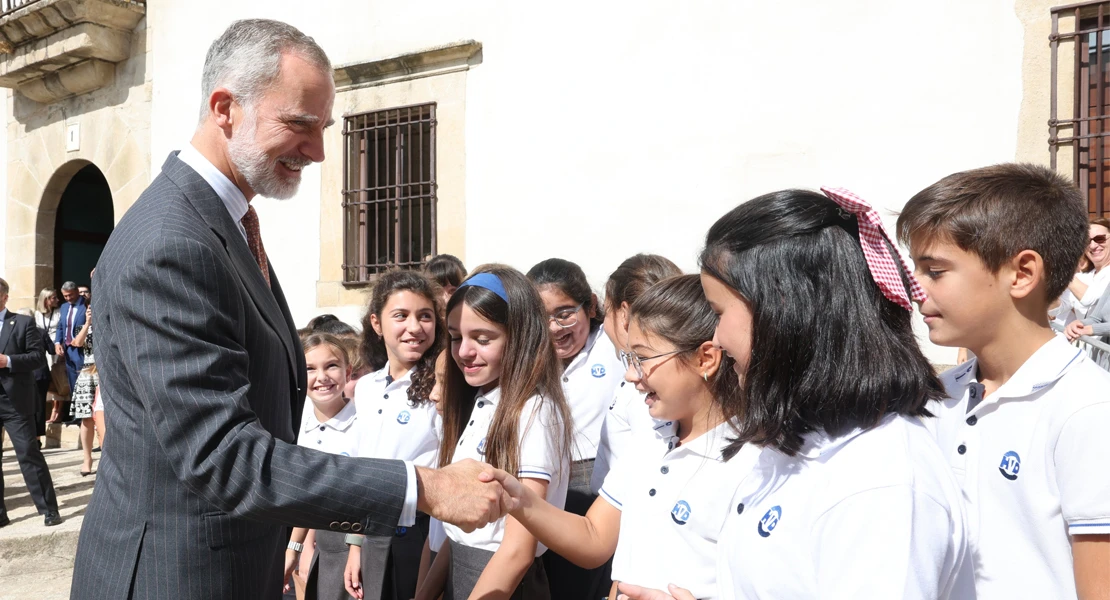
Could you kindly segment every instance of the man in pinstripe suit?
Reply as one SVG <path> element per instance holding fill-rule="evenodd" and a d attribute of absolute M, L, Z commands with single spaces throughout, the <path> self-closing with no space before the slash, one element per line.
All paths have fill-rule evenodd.
<path fill-rule="evenodd" d="M 265 256 L 250 200 L 256 195 L 287 199 L 295 193 L 303 166 L 324 160 L 322 133 L 331 120 L 334 91 L 330 62 L 316 43 L 295 28 L 270 20 L 236 21 L 210 48 L 204 66 L 202 119 L 190 145 L 167 158 L 161 173 L 117 225 L 94 274 L 99 301 L 94 323 L 102 388 L 113 437 L 106 446 L 78 545 L 71 596 L 76 599 L 135 598 L 275 598 L 280 596 L 287 525 L 385 535 L 414 522 L 417 509 L 471 529 L 501 517 L 511 502 L 496 484 L 478 482 L 478 462 L 436 471 L 417 469 L 407 463 L 330 455 L 294 446 L 294 430 L 305 398 L 305 362 L 279 281 Z"/>

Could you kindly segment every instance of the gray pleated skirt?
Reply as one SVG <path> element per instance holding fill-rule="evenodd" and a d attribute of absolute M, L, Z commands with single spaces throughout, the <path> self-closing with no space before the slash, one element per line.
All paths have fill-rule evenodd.
<path fill-rule="evenodd" d="M 311 579 L 315 578 L 315 597 L 319 600 L 350 600 L 350 596 L 346 591 L 344 585 L 344 573 L 348 558 L 349 550 L 344 540 L 346 533 L 321 530 L 316 530 L 316 548 L 309 585 L 313 585 Z"/>
<path fill-rule="evenodd" d="M 466 600 L 472 592 L 486 566 L 495 553 L 462 545 L 448 539 L 446 543 L 450 543 L 451 557 L 450 567 L 443 598 L 443 600 Z M 511 596 L 511 600 L 552 600 L 546 573 L 541 559 L 537 556 Z"/>

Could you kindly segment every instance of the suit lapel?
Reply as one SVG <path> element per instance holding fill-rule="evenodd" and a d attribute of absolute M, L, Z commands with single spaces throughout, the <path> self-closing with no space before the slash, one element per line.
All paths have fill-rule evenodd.
<path fill-rule="evenodd" d="M 290 367 L 295 379 L 299 372 L 291 338 L 282 310 L 273 292 L 267 284 L 247 244 L 220 197 L 204 179 L 191 168 L 180 160 L 174 151 L 163 165 L 162 172 L 185 192 L 186 196 L 212 230 L 222 241 L 235 270 L 264 319 L 280 338 L 286 352 Z"/>
<path fill-rule="evenodd" d="M 9 340 L 14 333 L 15 323 L 14 315 L 10 311 L 5 314 L 3 321 L 3 328 L 0 332 L 0 353 L 2 353 L 7 347 Z"/>

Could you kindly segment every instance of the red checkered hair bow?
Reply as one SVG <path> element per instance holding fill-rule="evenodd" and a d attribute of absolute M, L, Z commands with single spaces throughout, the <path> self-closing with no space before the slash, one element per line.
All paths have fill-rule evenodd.
<path fill-rule="evenodd" d="M 822 187 L 821 191 L 843 209 L 857 217 L 860 243 L 868 266 L 874 280 L 886 298 L 908 310 L 913 311 L 912 301 L 923 302 L 927 296 L 887 233 L 877 212 L 868 202 L 846 189 Z"/>

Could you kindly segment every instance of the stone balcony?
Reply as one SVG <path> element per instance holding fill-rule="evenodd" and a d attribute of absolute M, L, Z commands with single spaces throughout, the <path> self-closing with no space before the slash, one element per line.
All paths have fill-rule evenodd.
<path fill-rule="evenodd" d="M 0 87 L 12 88 L 34 101 L 46 104 L 101 88 L 111 84 L 115 75 L 115 64 L 129 58 L 133 31 L 145 15 L 145 0 L 2 0 L 0 18 Z"/>

